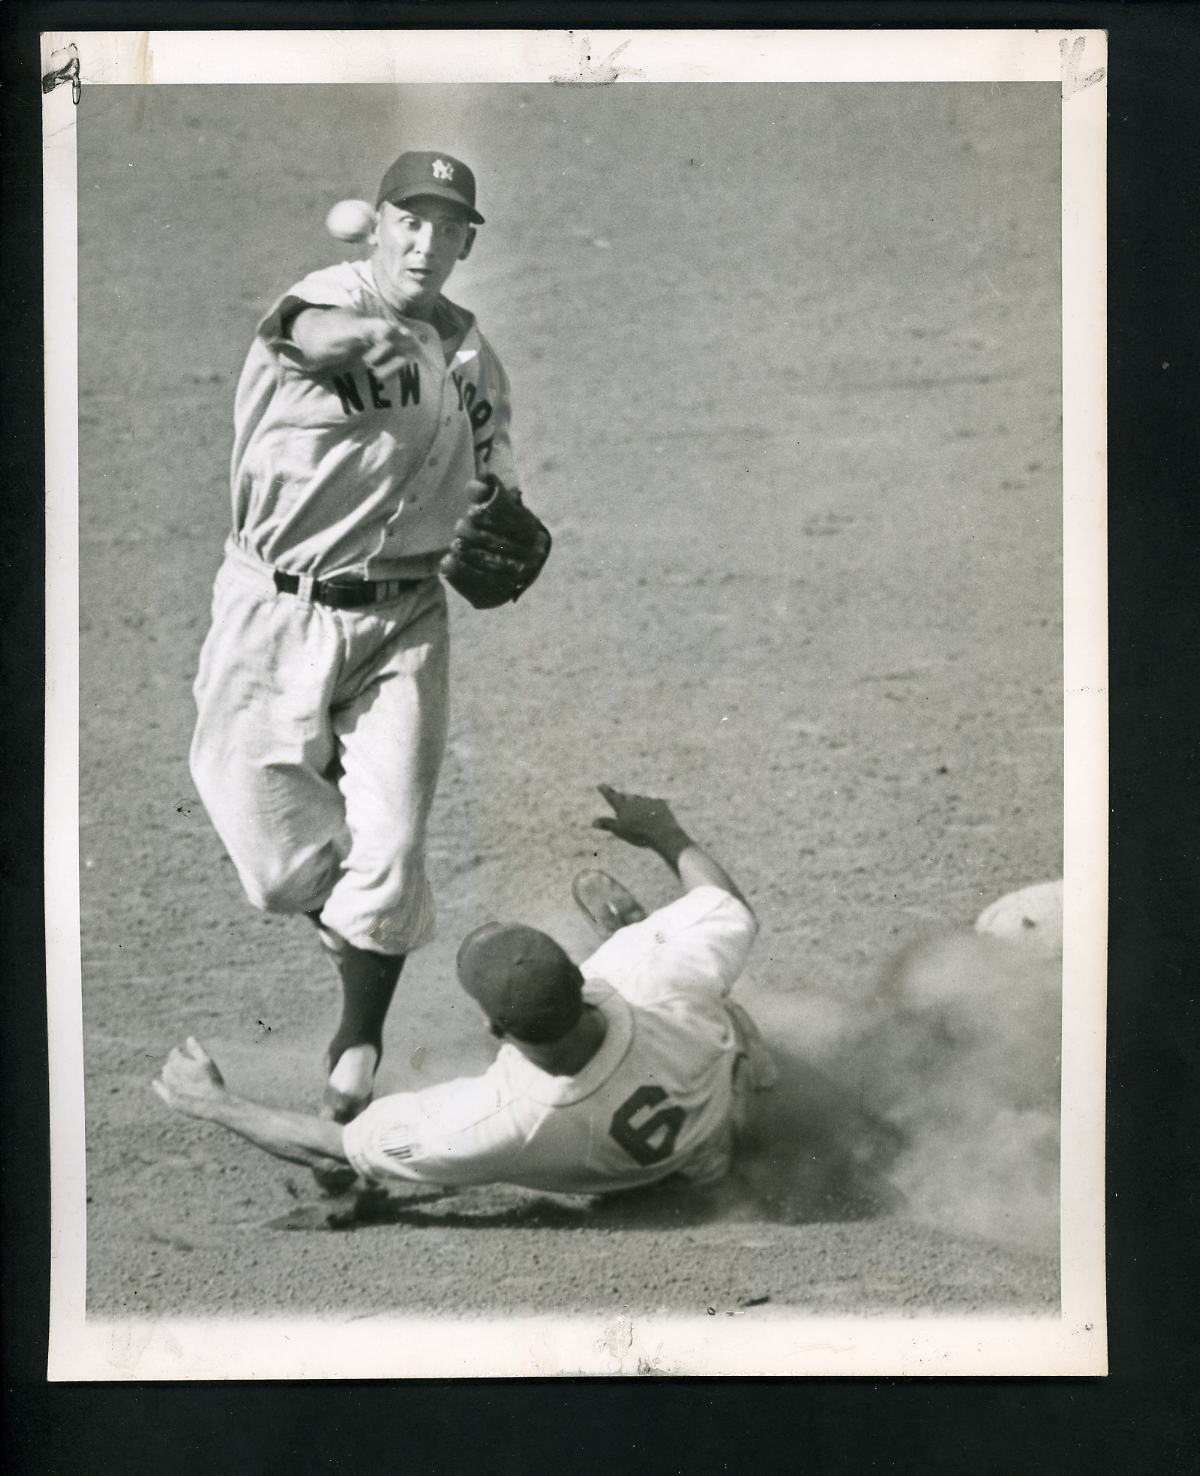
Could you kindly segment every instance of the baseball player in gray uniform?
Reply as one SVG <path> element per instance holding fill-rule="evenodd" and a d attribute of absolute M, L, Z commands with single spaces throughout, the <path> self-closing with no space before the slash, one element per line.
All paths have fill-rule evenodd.
<path fill-rule="evenodd" d="M 260 323 L 237 388 L 232 473 L 233 526 L 214 588 L 212 618 L 195 685 L 198 719 L 191 751 L 193 779 L 250 900 L 262 910 L 309 915 L 341 978 L 343 1011 L 326 1053 L 325 1116 L 348 1122 L 371 1098 L 387 1011 L 406 955 L 430 937 L 435 914 L 424 863 L 427 824 L 447 730 L 447 610 L 441 574 L 473 603 L 486 609 L 515 598 L 535 579 L 550 550 L 549 534 L 522 502 L 511 444 L 509 381 L 472 314 L 441 295 L 454 266 L 469 255 L 479 223 L 472 170 L 446 153 L 409 153 L 397 158 L 381 180 L 370 257 L 315 271 L 282 295 Z"/>
<path fill-rule="evenodd" d="M 549 1191 L 596 1194 L 629 1189 L 674 1176 L 704 1187 L 720 1181 L 729 1170 L 739 1135 L 749 1125 L 755 1094 L 774 1084 L 774 1066 L 751 1019 L 728 998 L 757 934 L 756 919 L 725 870 L 687 835 L 666 803 L 600 786 L 614 813 L 594 823 L 631 844 L 651 848 L 676 871 L 685 892 L 679 899 L 647 917 L 622 887 L 598 871 L 577 878 L 576 893 L 609 939 L 578 968 L 551 937 L 530 927 L 490 923 L 470 933 L 458 951 L 457 970 L 462 988 L 479 1003 L 502 1047 L 484 1075 L 380 1098 L 344 1127 L 315 1116 L 268 1108 L 229 1093 L 216 1064 L 193 1038 L 170 1054 L 153 1089 L 169 1107 L 227 1128 L 274 1155 L 325 1172 L 350 1164 L 369 1181 L 405 1180 L 452 1186 L 500 1182 Z"/>

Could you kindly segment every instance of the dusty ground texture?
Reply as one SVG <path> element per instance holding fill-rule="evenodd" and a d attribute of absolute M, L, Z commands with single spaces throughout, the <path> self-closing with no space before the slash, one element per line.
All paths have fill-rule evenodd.
<path fill-rule="evenodd" d="M 960 953 L 921 955 L 935 984 L 912 986 L 887 965 L 900 946 L 969 924 L 993 897 L 1061 873 L 1060 523 L 1057 92 L 1053 85 L 997 86 L 319 88 L 91 88 L 80 106 L 82 929 L 87 1114 L 89 1311 L 97 1315 L 583 1311 L 1040 1312 L 1058 1305 L 1054 1204 L 1057 978 Z M 495 613 L 454 609 L 454 709 L 429 858 L 441 914 L 438 940 L 410 961 L 389 1028 L 381 1088 L 404 1089 L 484 1066 L 490 1040 L 451 980 L 455 941 L 486 916 L 518 917 L 555 930 L 578 955 L 590 944 L 567 893 L 573 871 L 598 859 L 655 905 L 671 895 L 667 872 L 588 829 L 599 779 L 667 796 L 745 885 L 764 927 L 742 997 L 780 1046 L 789 1072 L 760 1156 L 715 1203 L 672 1197 L 599 1206 L 506 1190 L 398 1193 L 353 1230 L 331 1228 L 302 1174 L 159 1106 L 148 1084 L 169 1047 L 190 1032 L 209 1045 L 236 1089 L 299 1108 L 316 1103 L 335 990 L 306 925 L 252 912 L 192 791 L 186 765 L 193 673 L 227 520 L 232 389 L 258 313 L 302 272 L 346 254 L 321 229 L 331 202 L 372 193 L 381 168 L 405 145 L 443 147 L 477 163 L 486 227 L 450 293 L 476 310 L 511 372 L 527 494 L 557 536 L 548 572 L 520 605 Z"/>

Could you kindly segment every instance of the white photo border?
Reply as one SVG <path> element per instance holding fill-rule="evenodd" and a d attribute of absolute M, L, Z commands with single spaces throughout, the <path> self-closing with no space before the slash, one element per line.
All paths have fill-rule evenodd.
<path fill-rule="evenodd" d="M 69 83 L 43 98 L 46 363 L 47 592 L 46 886 L 51 1118 L 51 1290 L 48 1377 L 52 1380 L 374 1379 L 612 1374 L 767 1375 L 1094 1375 L 1106 1372 L 1104 1264 L 1104 1114 L 1107 918 L 1106 261 L 1106 35 L 1100 30 L 959 30 L 62 32 L 42 36 L 42 72 L 48 75 L 77 54 L 81 87 L 189 83 L 456 83 L 567 80 L 582 83 L 880 81 L 1060 81 L 1062 86 L 1062 313 L 1064 384 L 1064 943 L 1060 1315 L 1047 1318 L 819 1318 L 772 1308 L 768 1317 L 738 1324 L 708 1319 L 521 1318 L 464 1322 L 376 1316 L 347 1324 L 267 1319 L 106 1321 L 85 1316 L 86 1232 L 78 833 L 78 472 L 76 114 Z"/>

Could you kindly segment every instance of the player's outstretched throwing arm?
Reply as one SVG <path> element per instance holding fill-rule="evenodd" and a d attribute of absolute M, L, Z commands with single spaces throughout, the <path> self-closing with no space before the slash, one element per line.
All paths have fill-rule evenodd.
<path fill-rule="evenodd" d="M 290 338 L 302 355 L 305 369 L 312 373 L 335 369 L 360 361 L 381 380 L 398 373 L 405 361 L 413 359 L 418 351 L 413 335 L 403 325 L 380 317 L 332 307 L 306 307 L 288 319 Z"/>

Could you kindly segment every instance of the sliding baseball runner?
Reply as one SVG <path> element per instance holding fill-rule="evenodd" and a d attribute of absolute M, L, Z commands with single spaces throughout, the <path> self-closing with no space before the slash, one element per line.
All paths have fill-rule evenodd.
<path fill-rule="evenodd" d="M 398 1180 L 454 1186 L 500 1182 L 556 1192 L 599 1194 L 645 1186 L 673 1176 L 698 1187 L 719 1183 L 729 1171 L 741 1136 L 753 1126 L 758 1093 L 774 1085 L 775 1068 L 750 1017 L 729 998 L 757 934 L 756 918 L 723 867 L 689 837 L 666 802 L 600 786 L 613 812 L 595 823 L 619 838 L 655 851 L 678 875 L 684 895 L 648 916 L 616 881 L 595 870 L 577 878 L 576 896 L 608 940 L 578 967 L 547 934 L 520 924 L 487 923 L 466 936 L 456 955 L 459 983 L 480 1007 L 502 1047 L 485 1074 L 380 1098 L 344 1127 L 313 1116 L 269 1108 L 229 1092 L 215 1062 L 194 1038 L 171 1053 L 154 1088 L 162 1100 L 177 1111 L 215 1122 L 276 1156 L 326 1172 L 350 1164 L 376 1185 Z"/>

